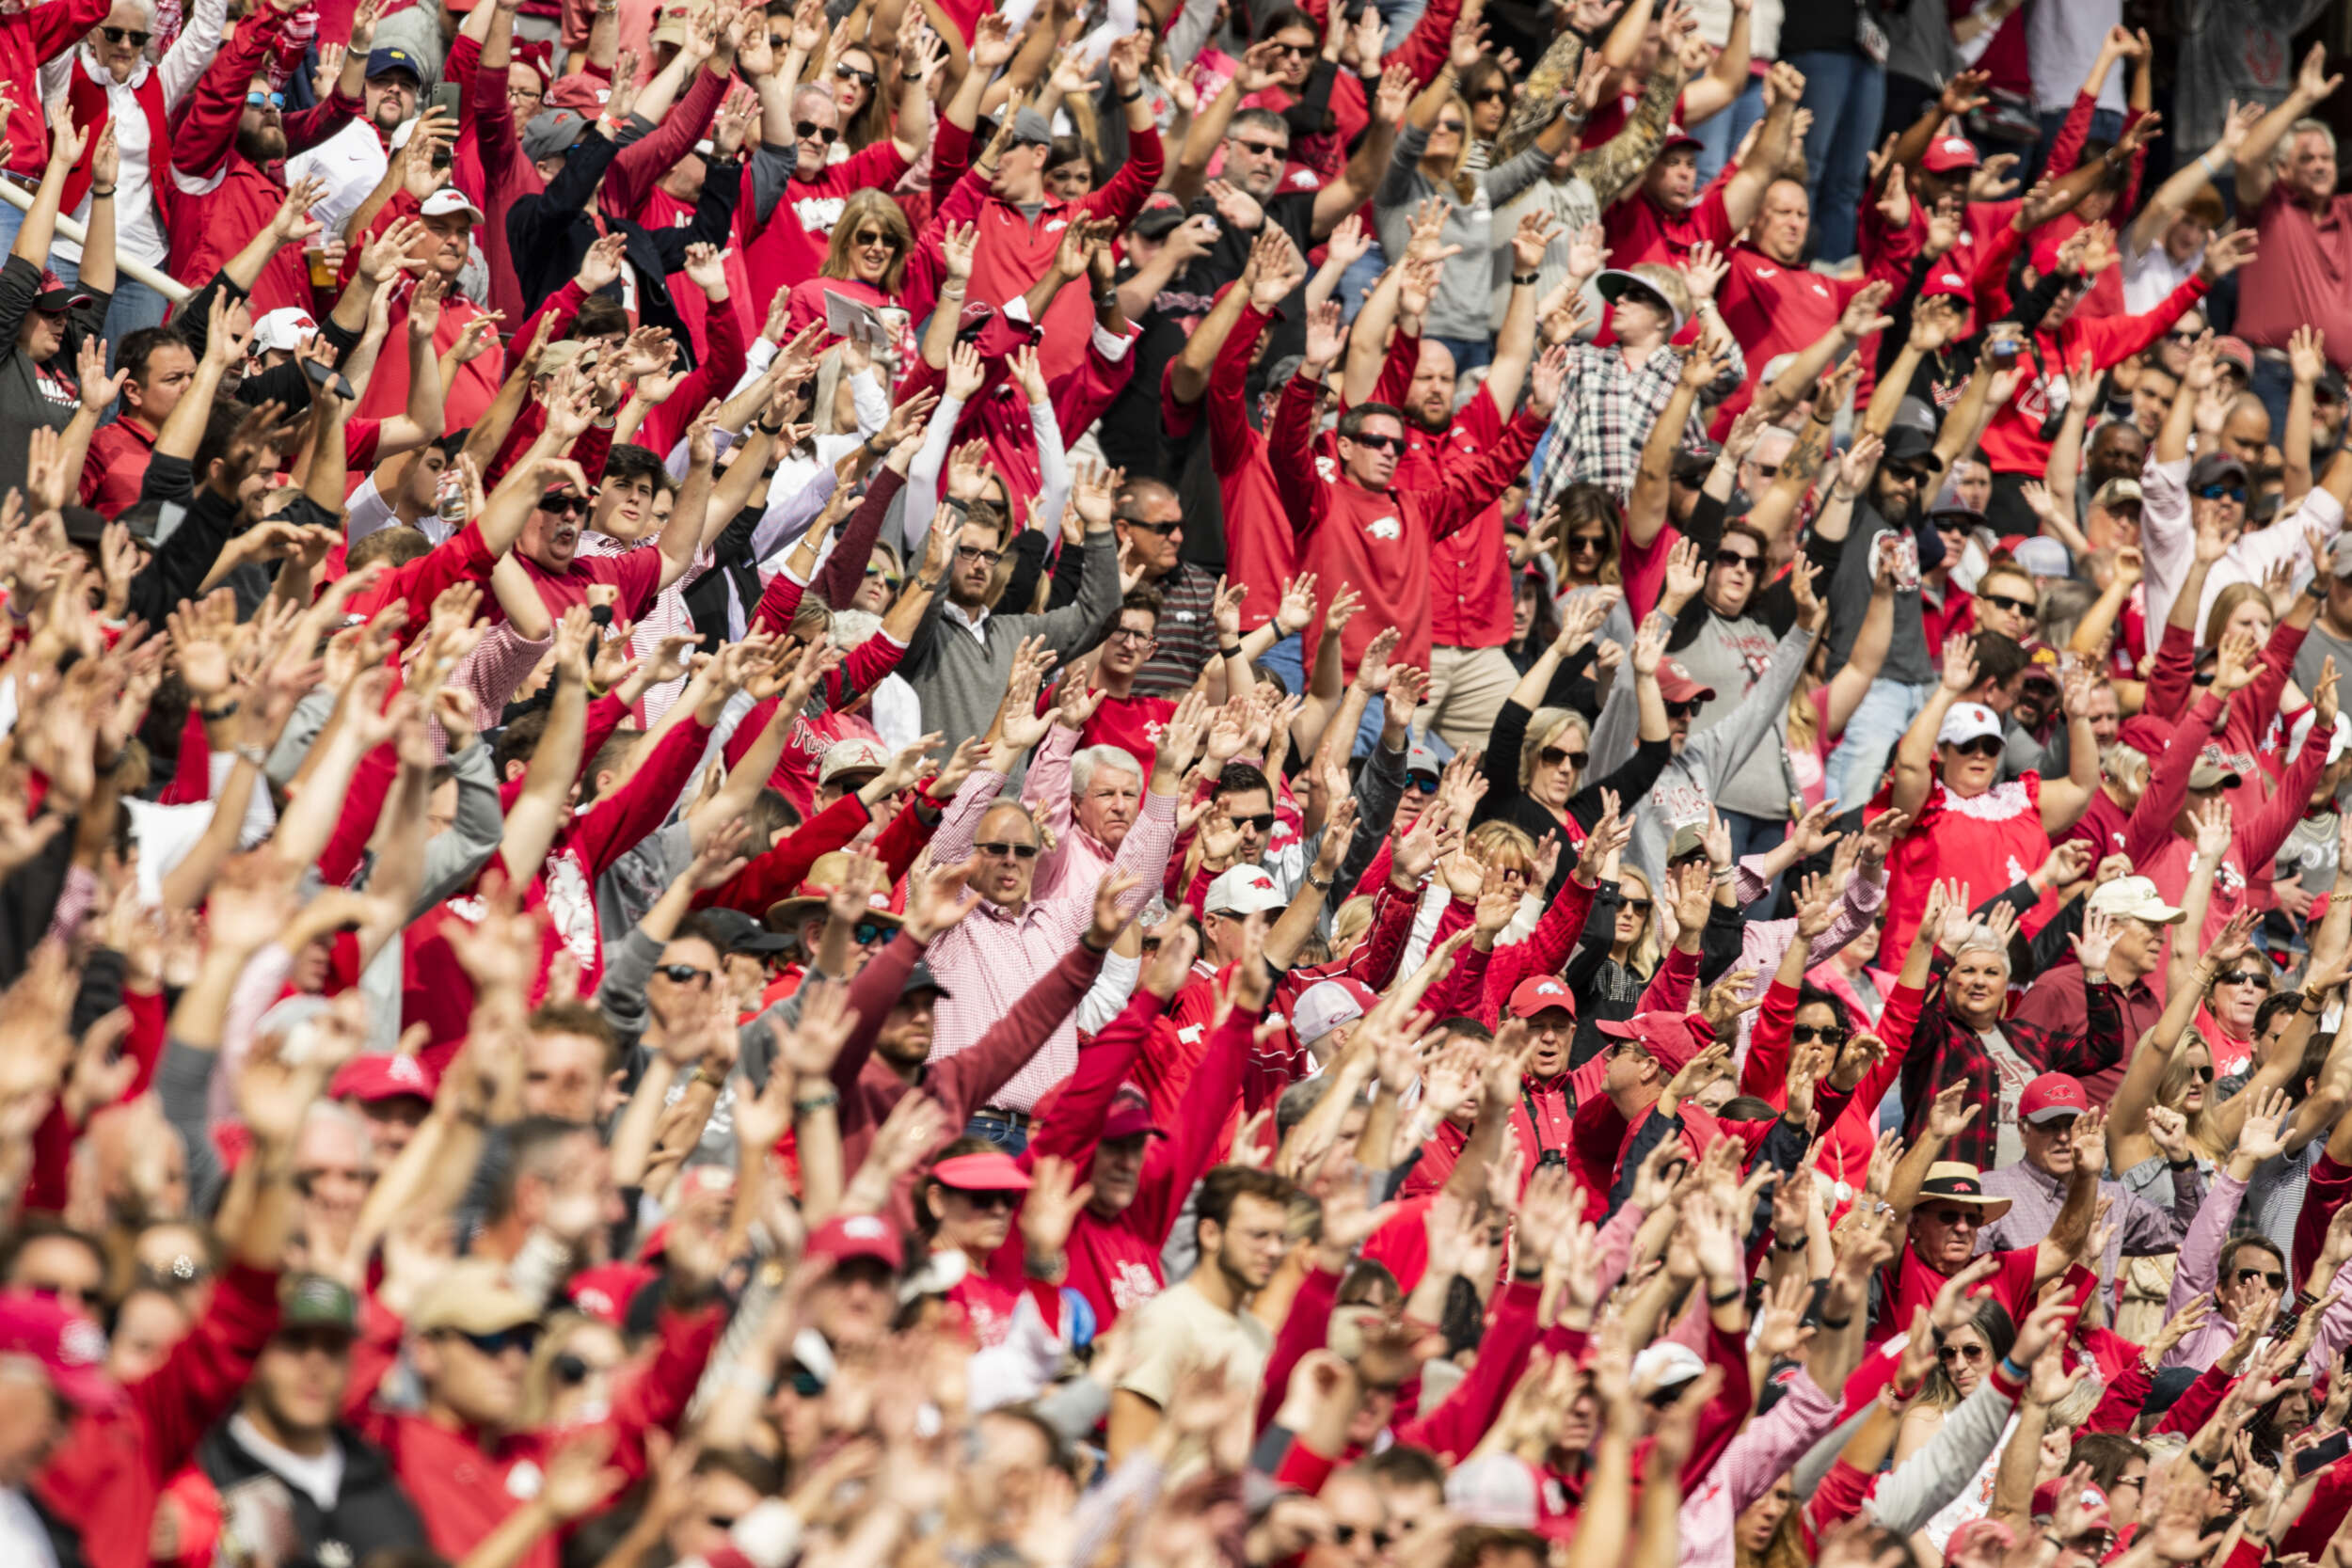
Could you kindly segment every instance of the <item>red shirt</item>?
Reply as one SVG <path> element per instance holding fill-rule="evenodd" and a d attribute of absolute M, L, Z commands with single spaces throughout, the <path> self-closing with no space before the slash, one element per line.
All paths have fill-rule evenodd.
<path fill-rule="evenodd" d="M 1717 293 L 1719 310 L 1741 348 L 1751 373 L 1749 379 L 1718 407 L 1708 429 L 1719 441 L 1738 414 L 1752 404 L 1765 366 L 1779 354 L 1803 350 L 1836 325 L 1845 308 L 1866 281 L 1833 279 L 1802 265 L 1785 266 L 1745 242 L 1728 251 L 1729 269 Z"/>
<path fill-rule="evenodd" d="M 591 585 L 616 584 L 621 592 L 613 611 L 616 617 L 633 621 L 642 617 L 659 592 L 664 559 L 659 547 L 646 547 L 607 557 L 576 556 L 563 572 L 550 572 L 518 552 L 515 557 L 538 592 L 550 615 L 559 619 L 574 605 L 585 605 Z"/>
<path fill-rule="evenodd" d="M 1459 648 L 1499 647 L 1509 641 L 1513 614 L 1513 577 L 1499 500 L 1483 508 L 1465 528 L 1433 542 L 1430 553 L 1429 602 L 1432 638 L 1438 645 Z M 1398 464 L 1396 483 L 1400 488 L 1427 489 L 1439 484 L 1448 474 L 1467 472 L 1482 452 L 1502 439 L 1505 422 L 1489 391 L 1483 386 L 1441 434 L 1433 435 L 1406 420 L 1406 451 Z"/>
<path fill-rule="evenodd" d="M 2325 331 L 2328 358 L 2339 368 L 2352 367 L 2352 195 L 2333 196 L 2318 219 L 2280 183 L 2275 183 L 2254 217 L 2260 249 L 2242 270 L 2236 334 L 2252 346 L 2285 349 L 2294 329 L 2307 323 Z"/>
<path fill-rule="evenodd" d="M 1965 800 L 1951 794 L 1938 775 L 1915 821 L 1896 843 L 1890 866 L 1883 946 L 1890 954 L 1907 951 L 1925 906 L 1927 891 L 1935 879 L 1956 879 L 1970 889 L 1973 900 L 1981 902 L 2026 878 L 2048 857 L 2051 842 L 2043 829 L 2039 805 L 2040 775 L 2031 771 Z"/>
<path fill-rule="evenodd" d="M 1206 420 L 1211 462 L 1218 482 L 1224 518 L 1228 580 L 1247 584 L 1249 590 L 1242 608 L 1245 631 L 1271 619 L 1285 585 L 1298 570 L 1298 552 L 1268 455 L 1265 438 L 1248 424 L 1246 386 L 1250 357 L 1258 338 L 1273 318 L 1247 306 L 1214 366 L 1200 410 Z M 1183 405 L 1164 401 L 1164 408 L 1170 412 Z"/>
<path fill-rule="evenodd" d="M 1915 1312 L 1931 1307 L 1938 1291 L 1951 1276 L 1926 1265 L 1907 1241 L 1884 1281 L 1890 1287 L 1891 1309 L 1871 1327 L 1870 1337 L 1873 1341 L 1909 1331 Z M 2027 1247 L 1990 1255 L 1999 1260 L 1997 1271 L 1978 1289 L 1996 1300 L 2009 1311 L 2013 1322 L 2022 1323 L 2034 1306 L 2037 1248 Z M 1930 1210 L 1939 1201 L 1931 1195 L 1923 1195 L 1917 1205 Z"/>
<path fill-rule="evenodd" d="M 90 437 L 79 487 L 80 501 L 110 520 L 138 500 L 142 490 L 144 475 L 151 460 L 156 435 L 124 416 L 99 427 Z"/>
<path fill-rule="evenodd" d="M 1645 261 L 1679 267 L 1696 244 L 1704 239 L 1721 248 L 1729 247 L 1734 233 L 1725 204 L 1724 192 L 1728 176 L 1738 171 L 1731 164 L 1690 209 L 1673 214 L 1640 190 L 1613 206 L 1602 218 L 1612 265 L 1624 270 Z"/>
<path fill-rule="evenodd" d="M 1177 704 L 1171 699 L 1133 695 L 1122 699 L 1105 695 L 1082 733 L 1081 746 L 1111 745 L 1126 751 L 1136 757 L 1147 778 L 1153 765 L 1157 742 Z"/>

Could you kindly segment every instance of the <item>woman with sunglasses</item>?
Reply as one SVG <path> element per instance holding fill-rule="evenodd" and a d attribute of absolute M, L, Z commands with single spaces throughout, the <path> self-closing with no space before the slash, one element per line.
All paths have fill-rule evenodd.
<path fill-rule="evenodd" d="M 523 1379 L 525 1424 L 566 1428 L 605 1419 L 610 1413 L 612 1378 L 628 1358 L 627 1348 L 617 1328 L 601 1318 L 568 1311 L 549 1318 Z M 615 1305 L 626 1310 L 627 1301 Z"/>
<path fill-rule="evenodd" d="M 1562 972 L 1562 980 L 1580 1000 L 1570 1064 L 1581 1065 L 1611 1043 L 1598 1027 L 1603 1021 L 1621 1022 L 1631 1017 L 1664 955 L 1654 891 L 1646 877 L 1613 854 L 1604 860 L 1583 933 Z"/>
<path fill-rule="evenodd" d="M 1071 1167 L 1048 1157 L 1033 1172 L 985 1138 L 968 1134 L 948 1144 L 921 1180 L 915 1224 L 931 1249 L 927 1273 L 945 1305 L 960 1310 L 975 1345 L 982 1350 L 1004 1343 L 1012 1333 L 1024 1295 L 1028 1296 L 1047 1335 L 1057 1332 L 1062 1315 L 1058 1285 L 1029 1277 L 1018 1290 L 992 1273 L 993 1263 L 1013 1235 L 1016 1216 L 1029 1208 L 1031 1188 L 1041 1186 L 1031 1221 L 1059 1220 L 1063 1236 L 1075 1211 L 1071 1204 Z M 1042 1247 L 1029 1244 L 1032 1226 L 1024 1226 L 1025 1250 L 1033 1260 L 1061 1251 L 1058 1238 Z"/>
<path fill-rule="evenodd" d="M 1641 739 L 1631 757 L 1606 778 L 1579 788 L 1590 752 L 1590 721 L 1565 708 L 1540 706 L 1562 663 L 1581 651 L 1619 599 L 1618 591 L 1605 588 L 1570 609 L 1560 635 L 1528 669 L 1498 712 L 1481 765 L 1487 785 L 1472 821 L 1502 820 L 1517 826 L 1535 843 L 1553 833 L 1573 852 L 1604 812 L 1603 791 L 1613 791 L 1621 801 L 1640 800 L 1652 788 L 1669 755 L 1667 711 L 1658 676 L 1667 634 L 1661 619 L 1644 626 L 1630 657 L 1641 714 Z M 1565 853 L 1543 895 L 1556 898 L 1574 860 Z"/>
<path fill-rule="evenodd" d="M 849 44 L 832 63 L 831 73 L 841 134 L 829 161 L 838 162 L 888 137 L 892 132 L 889 101 L 881 68 L 873 52 L 865 44 Z M 898 73 L 895 61 L 892 75 Z"/>
<path fill-rule="evenodd" d="M 903 286 L 914 236 L 903 210 L 885 191 L 870 189 L 853 192 L 847 199 L 828 239 L 825 259 L 817 276 L 795 285 L 789 293 L 785 326 L 787 338 L 826 321 L 828 296 L 834 295 L 879 312 L 896 308 Z M 841 341 L 829 332 L 819 339 L 820 349 Z"/>

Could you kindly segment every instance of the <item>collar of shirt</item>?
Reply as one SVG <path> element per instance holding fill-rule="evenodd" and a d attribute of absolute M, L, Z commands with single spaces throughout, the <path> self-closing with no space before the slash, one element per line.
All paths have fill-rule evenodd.
<path fill-rule="evenodd" d="M 985 636 L 982 628 L 991 612 L 986 607 L 980 607 L 976 616 L 950 600 L 942 605 L 942 614 L 944 618 L 952 618 L 960 625 L 965 627 L 977 640 L 985 642 Z"/>
<path fill-rule="evenodd" d="M 2022 1179 L 2042 1189 L 2052 1197 L 2061 1197 L 2067 1186 L 2066 1180 L 2044 1170 L 2028 1161 L 2021 1160 L 2015 1165 L 2006 1168 L 2014 1172 Z"/>

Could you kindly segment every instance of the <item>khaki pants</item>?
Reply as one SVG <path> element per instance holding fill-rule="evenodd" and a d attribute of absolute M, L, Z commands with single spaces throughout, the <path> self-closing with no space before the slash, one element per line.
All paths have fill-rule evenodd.
<path fill-rule="evenodd" d="M 1418 736 L 1434 730 L 1454 751 L 1486 747 L 1496 717 L 1520 677 L 1502 647 L 1470 649 L 1439 646 L 1433 648 L 1428 700 L 1415 714 L 1412 728 Z"/>

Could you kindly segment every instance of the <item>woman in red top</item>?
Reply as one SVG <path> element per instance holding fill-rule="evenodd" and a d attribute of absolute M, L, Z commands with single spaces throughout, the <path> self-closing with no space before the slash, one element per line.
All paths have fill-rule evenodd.
<path fill-rule="evenodd" d="M 902 210 L 885 193 L 874 189 L 852 192 L 830 235 L 826 257 L 818 276 L 796 284 L 788 295 L 787 332 L 795 334 L 826 319 L 826 296 L 833 294 L 880 311 L 894 309 L 903 282 L 914 236 Z M 840 341 L 829 332 L 824 343 Z"/>
<path fill-rule="evenodd" d="M 931 1269 L 961 1273 L 944 1293 L 963 1314 L 976 1347 L 984 1349 L 1003 1341 L 1010 1332 L 1021 1293 L 989 1275 L 990 1260 L 1010 1237 L 1014 1216 L 1033 1180 L 1026 1171 L 985 1139 L 966 1135 L 949 1145 L 924 1182 L 917 1220 L 931 1238 Z M 1049 1327 L 1059 1323 L 1059 1295 L 1049 1287 L 1038 1303 Z"/>

